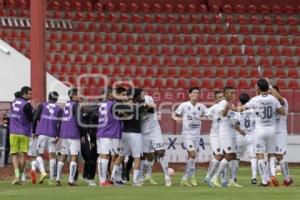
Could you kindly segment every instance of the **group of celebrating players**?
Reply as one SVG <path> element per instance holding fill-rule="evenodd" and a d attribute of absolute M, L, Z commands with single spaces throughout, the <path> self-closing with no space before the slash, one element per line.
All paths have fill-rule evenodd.
<path fill-rule="evenodd" d="M 162 132 L 158 121 L 156 104 L 151 96 L 145 94 L 141 88 L 131 88 L 127 89 L 123 87 L 107 88 L 102 92 L 101 99 L 90 113 L 90 117 L 95 119 L 96 125 L 86 124 L 83 119 L 85 107 L 77 89 L 73 88 L 68 91 L 69 99 L 62 110 L 57 103 L 58 93 L 54 91 L 49 93 L 47 102 L 36 105 L 31 101 L 32 95 L 32 88 L 24 86 L 12 103 L 10 114 L 10 151 L 15 172 L 15 178 L 11 184 L 17 185 L 23 183 L 27 152 L 33 158 L 31 164 L 31 176 L 34 180 L 36 168 L 41 172 L 39 183 L 43 183 L 48 176 L 44 165 L 45 153 L 48 152 L 49 158 L 49 185 L 61 186 L 61 178 L 66 159 L 70 157 L 68 185 L 75 186 L 81 145 L 89 143 L 90 137 L 86 137 L 87 132 L 94 131 L 96 136 L 97 166 L 100 186 L 122 186 L 124 182 L 122 175 L 122 163 L 129 157 L 133 157 L 133 186 L 142 186 L 145 181 L 156 184 L 151 175 L 154 158 L 161 164 L 165 179 L 165 186 L 170 187 L 172 183 L 164 146 Z M 293 179 L 290 177 L 287 163 L 285 159 L 287 140 L 287 120 L 288 104 L 286 100 L 280 96 L 278 88 L 270 85 L 267 79 L 259 79 L 256 88 L 257 96 L 252 98 L 244 92 L 239 95 L 239 106 L 234 105 L 236 89 L 226 86 L 223 91 L 214 91 L 214 105 L 209 108 L 199 102 L 200 90 L 196 87 L 189 88 L 189 100 L 180 104 L 172 114 L 171 118 L 182 125 L 182 138 L 183 144 L 188 154 L 186 169 L 180 183 L 183 186 L 197 186 L 198 184 L 195 174 L 197 155 L 198 151 L 202 120 L 212 120 L 210 139 L 212 152 L 214 156 L 209 166 L 204 182 L 213 187 L 243 187 L 237 183 L 237 176 L 239 164 L 239 158 L 247 152 L 251 162 L 252 175 L 251 184 L 257 184 L 256 174 L 257 168 L 261 176 L 261 186 L 280 186 L 276 176 L 275 167 L 278 163 L 281 167 L 284 178 L 283 185 L 287 186 L 293 183 Z M 89 185 L 96 185 L 94 180 L 89 180 Z M 61 153 L 57 159 L 57 152 Z"/>

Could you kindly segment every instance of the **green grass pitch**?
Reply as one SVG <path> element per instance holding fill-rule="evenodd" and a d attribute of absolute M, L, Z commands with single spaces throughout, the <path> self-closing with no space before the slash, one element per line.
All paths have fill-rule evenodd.
<path fill-rule="evenodd" d="M 42 185 L 32 185 L 30 182 L 25 185 L 15 186 L 10 185 L 11 180 L 3 181 L 0 182 L 0 200 L 12 200 L 16 199 L 21 200 L 54 200 L 58 199 L 69 200 L 94 200 L 98 199 L 103 200 L 220 200 L 300 200 L 300 185 L 297 180 L 300 180 L 300 167 L 294 167 L 290 170 L 295 182 L 291 187 L 269 188 L 261 188 L 256 186 L 250 185 L 250 168 L 241 168 L 239 172 L 238 182 L 244 186 L 243 188 L 211 188 L 203 183 L 203 178 L 206 172 L 202 169 L 197 169 L 197 179 L 200 183 L 199 186 L 190 188 L 179 186 L 181 175 L 179 172 L 173 177 L 173 186 L 169 188 L 164 187 L 163 175 L 160 173 L 155 173 L 154 176 L 155 180 L 159 182 L 159 185 L 154 186 L 146 184 L 142 187 L 133 187 L 129 184 L 123 187 L 89 187 L 81 180 L 78 187 L 67 187 L 64 179 L 62 187 L 50 186 L 46 185 L 47 181 Z M 279 175 L 278 179 L 281 181 L 283 177 Z M 64 178 L 68 177 L 64 174 Z"/>

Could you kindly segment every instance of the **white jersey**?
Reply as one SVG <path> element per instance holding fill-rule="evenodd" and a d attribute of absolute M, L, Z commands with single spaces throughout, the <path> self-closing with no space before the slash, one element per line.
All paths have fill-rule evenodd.
<path fill-rule="evenodd" d="M 207 111 L 205 115 L 210 119 L 212 120 L 212 122 L 210 132 L 210 136 L 214 137 L 218 137 L 219 136 L 220 124 L 220 120 L 221 120 L 220 116 L 218 112 L 218 104 L 216 104 L 207 109 Z"/>
<path fill-rule="evenodd" d="M 186 137 L 195 136 L 199 136 L 199 135 L 201 131 L 201 122 L 200 117 L 204 115 L 205 114 L 207 110 L 206 106 L 200 103 L 196 103 L 196 106 L 192 105 L 190 101 L 185 102 L 181 103 L 175 111 L 175 113 L 181 117 L 182 119 L 182 130 L 181 134 Z"/>
<path fill-rule="evenodd" d="M 253 97 L 249 102 L 244 105 L 248 109 L 254 109 L 255 115 L 256 115 L 255 120 L 255 126 L 256 126 L 255 130 L 257 131 L 269 133 L 274 133 L 275 135 L 275 126 L 276 110 L 282 107 L 280 103 L 274 96 L 270 95 L 258 95 L 260 96 Z"/>
<path fill-rule="evenodd" d="M 142 117 L 141 124 L 141 128 L 142 134 L 148 134 L 152 132 L 157 130 L 161 131 L 160 125 L 158 121 L 157 114 L 156 110 L 154 113 L 147 113 Z M 147 95 L 145 95 L 145 103 L 148 104 L 153 104 L 154 102 L 153 98 L 151 96 Z"/>
<path fill-rule="evenodd" d="M 227 137 L 236 138 L 236 131 L 235 126 L 237 122 L 236 119 L 238 118 L 236 117 L 237 113 L 235 112 L 230 110 L 228 111 L 226 116 L 224 117 L 222 116 L 221 111 L 223 111 L 225 108 L 228 102 L 226 100 L 222 100 L 222 101 L 218 103 L 218 112 L 221 120 L 220 121 L 220 127 L 219 136 L 222 137 Z"/>
<path fill-rule="evenodd" d="M 276 134 L 287 134 L 287 115 L 276 115 Z M 285 104 L 281 106 L 284 108 L 284 109 L 287 114 L 288 112 L 288 103 L 286 99 L 284 99 Z"/>
<path fill-rule="evenodd" d="M 255 129 L 255 113 L 253 109 L 248 109 L 250 110 L 246 110 L 240 113 L 238 113 L 237 117 L 238 117 L 237 121 L 239 122 L 239 127 L 240 125 L 241 130 L 246 131 L 244 132 L 248 135 L 252 135 Z"/>

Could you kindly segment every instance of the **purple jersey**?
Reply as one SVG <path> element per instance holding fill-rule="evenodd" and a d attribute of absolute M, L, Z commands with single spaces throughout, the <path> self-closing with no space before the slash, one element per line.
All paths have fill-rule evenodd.
<path fill-rule="evenodd" d="M 122 121 L 116 119 L 113 113 L 113 108 L 115 101 L 109 100 L 108 100 L 100 104 L 98 115 L 98 121 L 97 138 L 106 138 L 117 139 L 121 139 L 122 135 L 122 130 L 123 126 L 122 125 Z"/>
<path fill-rule="evenodd" d="M 60 137 L 64 139 L 80 139 L 80 133 L 79 126 L 76 119 L 76 118 L 80 116 L 74 116 L 73 109 L 74 111 L 74 107 L 78 107 L 78 103 L 73 101 L 70 101 L 65 104 L 63 113 L 61 126 L 60 133 Z"/>
<path fill-rule="evenodd" d="M 28 102 L 24 99 L 20 98 L 16 98 L 12 103 L 10 113 L 10 132 L 14 134 L 17 134 L 29 136 L 31 135 L 31 122 L 29 122 L 24 112 L 24 107 Z"/>
<path fill-rule="evenodd" d="M 55 137 L 59 136 L 58 124 L 61 111 L 61 108 L 54 103 L 47 103 L 47 102 L 42 104 L 42 111 L 37 127 L 36 131 L 37 135 L 43 135 L 51 137 Z"/>

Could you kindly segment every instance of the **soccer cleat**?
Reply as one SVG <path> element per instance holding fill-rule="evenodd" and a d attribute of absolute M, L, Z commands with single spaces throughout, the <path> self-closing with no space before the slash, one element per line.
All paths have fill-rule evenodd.
<path fill-rule="evenodd" d="M 169 179 L 165 179 L 165 186 L 167 187 L 171 187 L 172 185 L 171 178 L 167 178 Z"/>
<path fill-rule="evenodd" d="M 43 172 L 45 173 L 42 173 L 40 179 L 39 180 L 39 184 L 43 184 L 44 181 L 47 177 L 47 173 Z"/>
<path fill-rule="evenodd" d="M 290 176 L 289 178 L 284 180 L 282 186 L 286 186 L 287 187 L 293 183 L 293 180 Z"/>
<path fill-rule="evenodd" d="M 228 187 L 234 187 L 241 188 L 244 186 L 239 185 L 239 184 L 232 180 L 231 179 L 228 185 Z"/>
<path fill-rule="evenodd" d="M 78 186 L 75 182 L 71 183 L 72 182 L 68 182 L 68 186 L 74 187 L 72 186 Z"/>
<path fill-rule="evenodd" d="M 213 185 L 208 177 L 205 177 L 205 178 L 203 182 L 209 186 L 212 187 L 214 187 L 214 185 Z"/>
<path fill-rule="evenodd" d="M 210 185 L 213 187 L 221 187 L 223 186 L 219 183 L 217 178 L 214 178 L 210 180 Z"/>
<path fill-rule="evenodd" d="M 180 186 L 183 186 L 192 187 L 192 186 L 187 180 L 183 180 L 180 182 Z"/>
<path fill-rule="evenodd" d="M 251 184 L 256 185 L 257 184 L 257 180 L 258 179 L 254 178 L 251 180 Z"/>
<path fill-rule="evenodd" d="M 150 176 L 146 176 L 144 180 L 146 182 L 148 182 L 153 185 L 157 185 L 158 183 Z"/>
<path fill-rule="evenodd" d="M 225 187 L 229 187 L 229 183 L 228 182 L 224 182 L 220 184 L 222 185 L 220 186 Z"/>
<path fill-rule="evenodd" d="M 190 184 L 193 186 L 198 186 L 198 184 L 195 176 L 194 176 L 190 178 Z"/>
<path fill-rule="evenodd" d="M 58 180 L 57 180 L 55 185 L 57 186 L 61 186 L 61 182 Z"/>
<path fill-rule="evenodd" d="M 260 187 L 272 187 L 272 183 L 270 181 L 266 184 L 261 183 L 257 186 Z"/>
<path fill-rule="evenodd" d="M 54 185 L 54 181 L 51 179 L 48 180 L 48 185 L 51 186 L 53 186 Z"/>
<path fill-rule="evenodd" d="M 108 186 L 112 186 L 113 185 L 110 181 L 106 181 L 101 183 L 100 181 L 99 186 L 105 187 Z"/>
<path fill-rule="evenodd" d="M 93 187 L 97 185 L 96 184 L 94 180 L 89 180 L 87 181 L 88 185 L 89 186 Z"/>
<path fill-rule="evenodd" d="M 133 183 L 132 186 L 137 187 L 142 187 L 143 185 L 141 183 L 137 182 L 138 183 Z"/>
<path fill-rule="evenodd" d="M 270 179 L 271 182 L 273 186 L 277 187 L 280 186 L 280 185 L 276 177 L 275 176 L 271 176 Z"/>
<path fill-rule="evenodd" d="M 14 179 L 11 184 L 14 185 L 21 185 L 22 183 L 21 179 L 18 177 Z"/>
<path fill-rule="evenodd" d="M 116 186 L 124 186 L 124 182 L 122 181 L 115 181 L 112 183 Z"/>
<path fill-rule="evenodd" d="M 32 184 L 35 184 L 36 182 L 36 172 L 33 170 L 30 171 L 30 172 Z"/>

